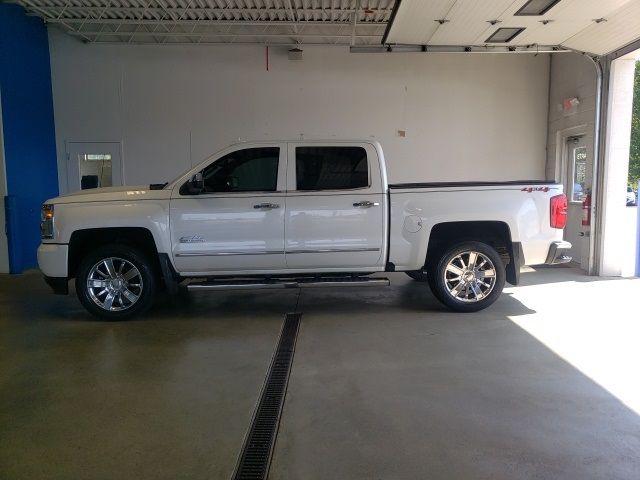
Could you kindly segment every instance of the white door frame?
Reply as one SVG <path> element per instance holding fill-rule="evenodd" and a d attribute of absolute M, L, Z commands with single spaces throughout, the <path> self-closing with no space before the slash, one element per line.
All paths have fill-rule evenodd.
<path fill-rule="evenodd" d="M 79 184 L 80 180 L 77 159 L 72 158 L 72 152 L 77 145 L 79 150 L 87 150 L 87 153 L 110 153 L 117 152 L 119 165 L 116 167 L 112 161 L 113 186 L 117 186 L 118 184 L 126 185 L 126 181 L 124 173 L 124 162 L 122 146 L 122 142 L 118 141 L 101 141 L 97 142 L 77 141 L 65 141 L 66 171 L 66 176 L 67 192 L 71 192 L 77 187 L 79 188 Z M 72 178 L 78 176 L 77 185 Z M 84 145 L 84 149 L 79 147 Z M 117 173 L 118 177 L 113 174 Z"/>
<path fill-rule="evenodd" d="M 556 131 L 556 157 L 554 178 L 558 183 L 567 184 L 568 154 L 567 141 L 568 143 L 569 138 L 579 136 L 587 136 L 590 130 L 587 124 L 580 125 Z"/>
<path fill-rule="evenodd" d="M 383 191 L 379 173 L 373 173 L 381 164 L 376 150 L 372 144 L 355 142 L 343 142 L 336 144 L 302 140 L 288 143 L 287 198 L 287 207 L 285 221 L 285 256 L 287 268 L 306 270 L 320 266 L 324 269 L 338 271 L 342 269 L 372 267 L 377 271 L 383 267 L 386 260 L 385 239 L 386 225 L 387 197 Z M 366 151 L 369 174 L 369 185 L 362 188 L 312 191 L 304 190 L 297 190 L 297 176 L 296 147 L 335 147 L 336 145 L 347 147 L 359 147 Z M 327 222 L 326 212 L 338 212 L 338 216 L 347 212 L 353 214 L 353 227 L 346 228 L 344 232 L 334 231 L 339 224 L 335 220 Z M 303 224 L 296 226 L 296 209 L 305 212 Z M 372 207 L 358 207 L 357 202 L 371 203 Z M 327 240 L 327 228 L 333 229 L 331 240 Z M 361 227 L 357 234 L 355 229 Z"/>
<path fill-rule="evenodd" d="M 565 188 L 565 193 L 567 196 L 568 204 L 571 205 L 569 181 L 573 179 L 568 178 L 570 150 L 568 146 L 569 139 L 573 137 L 588 137 L 591 130 L 587 123 L 575 126 L 556 131 L 556 151 L 555 174 L 555 181 L 562 184 Z M 588 241 L 586 248 L 587 265 L 582 265 L 582 258 L 574 258 L 573 261 L 580 265 L 582 269 L 587 272 L 591 271 L 594 259 L 590 254 L 592 242 L 594 241 L 594 233 L 595 225 L 592 224 L 587 235 Z M 594 204 L 593 195 L 595 180 L 596 182 L 594 164 L 597 153 L 594 148 L 590 155 L 592 177 L 590 187 L 592 194 L 592 205 Z M 577 252 L 582 252 L 582 249 L 575 245 Z"/>

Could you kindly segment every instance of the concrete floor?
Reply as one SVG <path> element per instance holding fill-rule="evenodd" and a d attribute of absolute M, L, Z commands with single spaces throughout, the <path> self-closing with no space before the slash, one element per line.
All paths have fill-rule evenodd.
<path fill-rule="evenodd" d="M 74 297 L 53 297 L 36 273 L 0 278 L 0 477 L 4 479 L 229 479 L 266 372 L 284 314 L 299 308 L 303 317 L 270 479 L 532 479 L 637 479 L 640 475 L 640 394 L 638 390 L 638 300 L 640 281 L 590 279 L 571 269 L 553 268 L 523 274 L 524 286 L 509 289 L 488 311 L 465 315 L 449 313 L 435 301 L 425 286 L 394 273 L 390 289 L 344 289 L 270 292 L 197 294 L 187 302 L 173 304 L 164 298 L 145 318 L 125 323 L 106 323 L 90 319 Z"/>

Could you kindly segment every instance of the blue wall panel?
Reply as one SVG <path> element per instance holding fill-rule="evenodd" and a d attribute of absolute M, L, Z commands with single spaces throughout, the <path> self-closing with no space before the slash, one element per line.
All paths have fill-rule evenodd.
<path fill-rule="evenodd" d="M 49 51 L 47 30 L 42 20 L 33 16 L 27 16 L 21 6 L 13 4 L 0 4 L 0 87 L 7 187 L 9 198 L 7 211 L 10 269 L 13 274 L 37 266 L 36 252 L 40 241 L 39 231 L 40 208 L 43 201 L 58 194 L 58 182 Z"/>

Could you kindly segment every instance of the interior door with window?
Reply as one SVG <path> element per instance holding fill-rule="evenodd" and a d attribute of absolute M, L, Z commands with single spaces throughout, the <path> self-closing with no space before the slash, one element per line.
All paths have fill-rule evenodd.
<path fill-rule="evenodd" d="M 122 169 L 120 151 L 120 143 L 97 143 L 73 142 L 67 144 L 68 161 L 67 165 L 68 183 L 68 188 L 70 192 L 87 189 L 116 186 L 122 185 Z"/>
<path fill-rule="evenodd" d="M 173 191 L 170 210 L 172 249 L 175 265 L 180 272 L 246 272 L 285 268 L 284 249 L 284 232 L 286 151 L 284 145 L 265 144 L 228 151 L 203 169 L 204 190 L 197 195 L 190 194 L 180 184 Z"/>
<path fill-rule="evenodd" d="M 573 262 L 579 264 L 582 269 L 588 270 L 588 260 L 590 228 L 582 225 L 582 202 L 590 191 L 591 181 L 591 165 L 588 151 L 586 136 L 574 136 L 567 139 L 566 150 L 567 159 L 566 163 L 567 169 L 565 187 L 568 201 L 567 223 L 563 237 L 573 245 L 569 253 L 573 258 Z"/>
<path fill-rule="evenodd" d="M 383 264 L 384 220 L 386 202 L 379 174 L 371 175 L 372 168 L 379 168 L 376 149 L 371 145 L 345 144 L 338 146 L 313 143 L 290 143 L 288 149 L 289 165 L 287 179 L 287 203 L 285 225 L 285 252 L 287 268 L 300 269 L 343 269 L 347 271 L 354 267 L 375 267 Z"/>

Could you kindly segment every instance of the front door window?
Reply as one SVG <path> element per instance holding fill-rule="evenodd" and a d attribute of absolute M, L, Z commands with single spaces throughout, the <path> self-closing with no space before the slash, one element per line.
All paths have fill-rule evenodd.
<path fill-rule="evenodd" d="M 279 147 L 267 147 L 265 148 L 251 148 L 232 152 L 217 160 L 203 171 L 204 188 L 206 193 L 247 192 L 271 192 L 276 191 L 278 175 Z"/>

